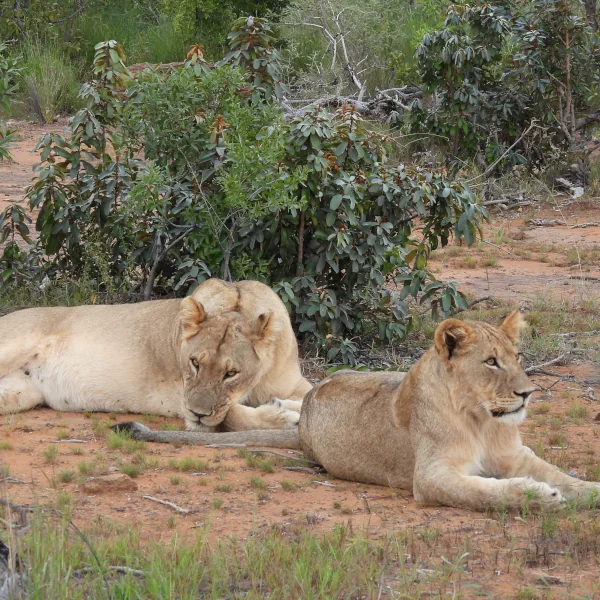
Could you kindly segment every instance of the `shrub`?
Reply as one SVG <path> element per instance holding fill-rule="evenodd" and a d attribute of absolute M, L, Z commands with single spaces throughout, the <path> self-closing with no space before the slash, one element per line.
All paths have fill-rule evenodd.
<path fill-rule="evenodd" d="M 447 172 L 390 163 L 387 137 L 371 131 L 353 108 L 345 105 L 332 114 L 319 106 L 285 122 L 276 100 L 282 89 L 270 28 L 258 19 L 242 19 L 235 24 L 229 55 L 214 67 L 204 59 L 202 46 L 193 46 L 183 69 L 166 74 L 148 70 L 133 81 L 125 67 L 122 48 L 114 41 L 98 44 L 94 60 L 94 81 L 81 87 L 80 96 L 87 105 L 74 116 L 68 137 L 46 134 L 37 146 L 41 156 L 37 180 L 28 192 L 31 209 L 40 209 L 35 226 L 40 235 L 32 253 L 5 261 L 4 286 L 14 284 L 19 278 L 48 276 L 55 281 L 81 277 L 109 290 L 142 286 L 147 299 L 157 289 L 163 293 L 186 293 L 208 276 L 260 279 L 274 286 L 289 307 L 300 333 L 307 333 L 334 358 L 354 364 L 357 347 L 351 336 L 369 334 L 386 341 L 405 334 L 411 324 L 406 303 L 408 296 L 431 302 L 434 310 L 446 315 L 466 304 L 454 285 L 435 280 L 425 269 L 430 251 L 447 243 L 452 233 L 472 244 L 485 213 L 464 186 L 449 179 Z M 9 235 L 26 234 L 23 215 L 4 212 L 0 226 Z M 401 291 L 396 295 L 385 284 L 401 282 Z"/>
<path fill-rule="evenodd" d="M 526 162 L 531 167 L 546 163 L 558 156 L 557 151 L 575 142 L 577 134 L 600 118 L 593 108 L 597 105 L 600 76 L 600 36 L 585 19 L 578 15 L 580 5 L 569 0 L 534 0 L 523 3 L 499 2 L 495 4 L 451 5 L 443 28 L 426 34 L 417 48 L 416 55 L 425 91 L 435 94 L 435 107 L 426 111 L 418 100 L 414 103 L 411 119 L 414 128 L 428 130 L 446 139 L 454 157 L 473 157 L 478 153 L 490 164 L 512 165 Z M 577 115 L 591 110 L 590 114 L 582 118 Z"/>

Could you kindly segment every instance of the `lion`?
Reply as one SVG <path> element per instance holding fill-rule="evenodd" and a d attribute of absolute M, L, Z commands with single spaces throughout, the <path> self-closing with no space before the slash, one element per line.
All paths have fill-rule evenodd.
<path fill-rule="evenodd" d="M 0 414 L 16 413 L 44 405 L 60 411 L 88 411 L 127 412 L 182 417 L 188 430 L 213 432 L 292 427 L 298 423 L 302 397 L 313 387 L 301 374 L 296 340 L 285 305 L 268 286 L 254 281 L 243 281 L 231 284 L 211 278 L 199 285 L 192 295 L 184 299 L 158 300 L 136 304 L 41 308 L 18 311 L 0 318 Z"/>
<path fill-rule="evenodd" d="M 282 430 L 275 439 L 270 431 L 230 433 L 227 442 L 298 448 L 337 478 L 411 490 L 417 501 L 477 510 L 499 507 L 515 508 L 523 505 L 557 507 L 570 499 L 598 503 L 600 484 L 573 478 L 538 457 L 521 442 L 518 426 L 525 419 L 527 407 L 535 388 L 521 366 L 521 357 L 515 345 L 525 322 L 518 311 L 514 311 L 497 327 L 485 323 L 450 319 L 443 321 L 436 330 L 433 345 L 407 373 L 340 371 L 320 382 L 304 398 L 298 429 Z M 199 443 L 214 443 L 203 434 L 179 432 L 154 432 L 136 424 L 128 424 L 134 436 L 151 441 Z"/>
<path fill-rule="evenodd" d="M 518 428 L 526 416 L 526 410 L 535 388 L 524 371 L 516 344 L 525 323 L 519 311 L 514 311 L 497 327 L 485 323 L 450 319 L 443 321 L 436 330 L 433 345 L 407 373 L 362 373 L 342 371 L 322 381 L 305 398 L 299 424 L 300 445 L 305 454 L 338 478 L 412 490 L 416 501 L 477 510 L 503 506 L 515 509 L 527 502 L 532 506 L 558 507 L 567 499 L 598 501 L 600 484 L 573 478 L 538 457 L 522 443 Z"/>

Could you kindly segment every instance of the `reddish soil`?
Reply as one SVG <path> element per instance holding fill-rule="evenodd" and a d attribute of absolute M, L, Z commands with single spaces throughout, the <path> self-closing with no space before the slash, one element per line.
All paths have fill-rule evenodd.
<path fill-rule="evenodd" d="M 210 524 L 210 538 L 216 540 L 229 535 L 243 540 L 252 532 L 275 526 L 285 529 L 301 524 L 316 532 L 330 530 L 334 523 L 351 523 L 356 531 L 363 529 L 373 536 L 410 528 L 420 531 L 439 531 L 440 537 L 433 544 L 432 556 L 439 557 L 463 546 L 467 535 L 472 541 L 468 580 L 501 597 L 512 597 L 525 584 L 546 590 L 537 580 L 541 571 L 557 577 L 557 593 L 591 593 L 598 580 L 597 554 L 575 564 L 570 538 L 541 540 L 539 522 L 512 515 L 507 520 L 457 509 L 416 504 L 409 492 L 346 482 L 325 476 L 285 470 L 276 456 L 273 474 L 249 465 L 233 448 L 176 447 L 151 443 L 143 454 L 148 462 L 157 461 L 137 477 L 138 491 L 89 495 L 80 490 L 78 464 L 98 460 L 103 473 L 114 472 L 134 459 L 122 450 L 109 450 L 106 439 L 95 434 L 94 417 L 42 409 L 0 419 L 1 463 L 9 467 L 9 477 L 4 479 L 0 493 L 18 504 L 55 503 L 63 490 L 72 494 L 73 522 L 84 526 L 101 517 L 139 527 L 143 539 L 171 539 L 174 529 L 183 539 L 195 536 L 198 528 Z M 569 225 L 600 220 L 600 208 L 573 203 L 559 212 L 547 207 L 536 210 L 535 218 L 567 219 L 568 226 L 532 228 L 524 224 L 523 214 L 516 221 L 497 216 L 488 230 L 490 236 L 501 226 L 508 231 L 520 227 L 526 235 L 522 241 L 499 242 L 504 251 L 489 245 L 450 256 L 445 250 L 434 255 L 432 265 L 440 278 L 456 280 L 472 297 L 491 296 L 518 304 L 529 304 L 535 296 L 569 299 L 598 300 L 600 281 L 570 279 L 570 275 L 600 277 L 600 263 L 593 263 L 593 253 L 600 238 L 600 226 L 573 230 Z M 537 395 L 549 406 L 546 412 L 532 407 L 532 417 L 521 427 L 525 443 L 565 470 L 598 477 L 600 414 L 600 373 L 596 365 L 585 363 L 552 368 L 555 372 L 573 374 L 573 380 L 557 382 L 555 377 L 534 375 L 534 382 L 547 390 Z M 30 152 L 40 134 L 62 128 L 60 124 L 46 127 L 27 125 L 20 127 L 23 140 L 13 151 L 16 163 L 0 164 L 0 210 L 9 201 L 22 201 L 23 189 L 30 181 L 36 156 Z M 169 460 L 187 457 L 209 461 L 205 472 L 199 474 L 179 473 L 168 465 Z M 592 257 L 590 264 L 562 264 L 573 247 Z M 147 494 L 192 511 L 184 516 L 173 509 L 143 498 Z M 585 417 L 577 422 L 566 415 L 574 404 L 585 407 Z M 100 421 L 112 424 L 141 417 L 98 415 Z M 61 484 L 57 474 L 69 470 L 76 474 L 73 482 Z M 169 420 L 157 417 L 141 419 L 155 429 Z M 473 269 L 459 266 L 466 255 L 477 261 Z M 249 483 L 252 476 L 265 482 L 264 491 Z M 527 249 L 529 257 L 509 256 L 518 248 Z M 485 257 L 498 259 L 494 266 L 482 267 Z M 65 437 L 86 443 L 54 443 Z M 556 244 L 553 249 L 539 251 L 536 245 Z M 540 261 L 540 253 L 546 253 L 555 264 Z M 47 450 L 51 445 L 59 450 L 55 459 Z M 594 518 L 588 511 L 583 518 Z"/>
<path fill-rule="evenodd" d="M 0 162 L 0 211 L 4 210 L 10 202 L 22 203 L 25 189 L 31 183 L 34 176 L 33 170 L 35 165 L 39 162 L 39 156 L 34 149 L 41 136 L 47 133 L 62 133 L 66 125 L 66 121 L 62 119 L 52 124 L 42 125 L 21 121 L 9 121 L 8 126 L 16 130 L 21 140 L 9 148 L 14 162 Z"/>

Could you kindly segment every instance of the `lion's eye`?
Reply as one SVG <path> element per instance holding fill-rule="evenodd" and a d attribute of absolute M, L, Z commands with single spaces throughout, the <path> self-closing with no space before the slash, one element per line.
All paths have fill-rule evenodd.
<path fill-rule="evenodd" d="M 238 374 L 238 371 L 233 370 L 226 372 L 224 379 L 230 379 L 234 377 Z"/>
<path fill-rule="evenodd" d="M 199 370 L 199 363 L 197 359 L 193 357 L 189 360 L 196 371 L 197 373 Z"/>
<path fill-rule="evenodd" d="M 497 361 L 495 357 L 489 357 L 484 363 L 490 366 L 499 367 L 499 363 Z"/>

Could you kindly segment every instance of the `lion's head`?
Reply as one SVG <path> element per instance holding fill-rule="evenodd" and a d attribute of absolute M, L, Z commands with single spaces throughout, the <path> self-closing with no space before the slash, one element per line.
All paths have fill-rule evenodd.
<path fill-rule="evenodd" d="M 435 333 L 435 348 L 444 368 L 453 375 L 452 379 L 457 383 L 465 406 L 480 418 L 485 417 L 506 423 L 519 424 L 525 419 L 527 406 L 535 387 L 529 379 L 521 365 L 521 356 L 516 347 L 520 332 L 525 324 L 522 317 L 517 310 L 507 316 L 499 327 L 480 322 L 461 321 L 454 319 L 445 320 L 438 327 Z"/>
<path fill-rule="evenodd" d="M 230 407 L 237 402 L 254 387 L 267 368 L 269 351 L 278 333 L 278 324 L 271 311 L 265 312 L 252 322 L 238 312 L 226 312 L 208 317 L 202 304 L 189 297 L 182 301 L 180 312 L 181 333 L 180 364 L 184 387 L 182 409 L 188 428 L 194 428 L 200 425 L 215 426 L 221 423 Z"/>

